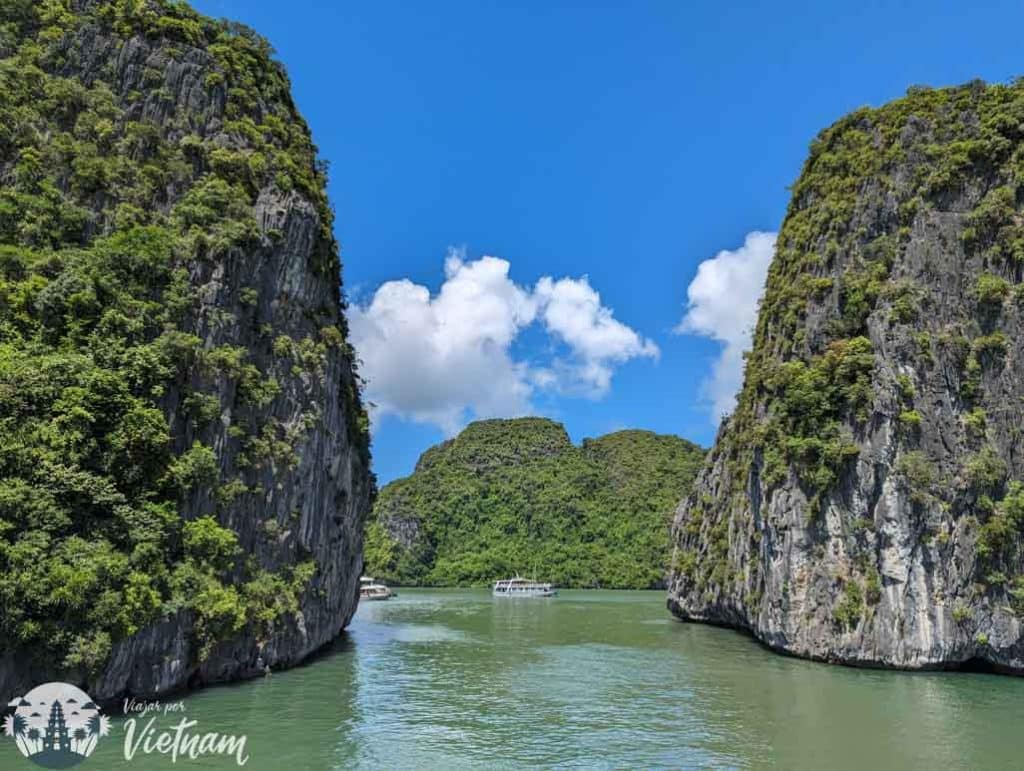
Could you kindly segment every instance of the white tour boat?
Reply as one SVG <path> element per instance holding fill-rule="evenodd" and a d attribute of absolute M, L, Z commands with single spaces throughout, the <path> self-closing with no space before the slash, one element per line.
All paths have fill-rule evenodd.
<path fill-rule="evenodd" d="M 373 577 L 361 577 L 360 582 L 360 600 L 386 600 L 395 596 L 389 587 L 381 583 L 377 583 Z"/>
<path fill-rule="evenodd" d="M 552 597 L 557 595 L 557 591 L 548 583 L 541 583 L 516 576 L 509 579 L 496 581 L 493 586 L 492 593 L 494 597 Z"/>

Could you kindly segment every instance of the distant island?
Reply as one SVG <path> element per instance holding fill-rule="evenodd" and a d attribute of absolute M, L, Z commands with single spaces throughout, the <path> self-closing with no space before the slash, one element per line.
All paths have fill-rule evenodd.
<path fill-rule="evenodd" d="M 381 490 L 366 532 L 365 571 L 400 585 L 466 586 L 487 584 L 495 578 L 516 573 L 532 574 L 563 587 L 655 588 L 664 586 L 669 559 L 669 522 L 678 501 L 688 493 L 706 451 L 679 437 L 636 430 L 620 431 L 574 446 L 562 425 L 542 417 L 472 422 L 461 434 L 424 452 L 411 476 L 391 482 Z"/>

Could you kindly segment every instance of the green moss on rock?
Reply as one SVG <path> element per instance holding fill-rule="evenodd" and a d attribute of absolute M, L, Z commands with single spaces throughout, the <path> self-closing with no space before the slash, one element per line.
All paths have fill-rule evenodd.
<path fill-rule="evenodd" d="M 0 355 L 0 617 L 0 651 L 31 650 L 51 663 L 65 656 L 68 667 L 98 668 L 116 642 L 180 608 L 195 612 L 202 654 L 246 625 L 295 607 L 291 588 L 270 602 L 276 582 L 309 581 L 311 573 L 286 568 L 278 578 L 207 546 L 237 538 L 232 529 L 216 523 L 218 510 L 249 488 L 238 479 L 220 496 L 221 471 L 235 462 L 232 444 L 205 444 L 198 436 L 228 409 L 256 435 L 252 463 L 271 478 L 298 438 L 260 417 L 283 390 L 280 381 L 262 371 L 247 345 L 209 347 L 210 331 L 239 323 L 230 310 L 205 308 L 197 280 L 217 264 L 236 265 L 243 254 L 273 247 L 275 237 L 255 219 L 260 195 L 300 195 L 319 228 L 309 264 L 298 268 L 337 282 L 339 266 L 323 165 L 291 98 L 287 76 L 264 39 L 240 25 L 212 20 L 173 0 L 56 1 L 0 2 Z M 365 413 L 354 387 L 343 389 L 348 439 L 369 466 Z M 202 97 L 173 91 L 194 66 L 206 71 Z M 335 308 L 309 310 L 333 322 L 337 339 L 346 335 L 338 296 Z M 206 516 L 187 522 L 179 515 L 189 499 Z M 148 45 L 152 53 L 138 73 L 130 54 Z M 255 306 L 259 293 L 248 287 L 238 307 Z M 82 61 L 83 51 L 92 52 L 101 66 Z M 171 423 L 181 414 L 190 422 L 187 429 Z M 114 66 L 119 51 L 128 64 Z"/>

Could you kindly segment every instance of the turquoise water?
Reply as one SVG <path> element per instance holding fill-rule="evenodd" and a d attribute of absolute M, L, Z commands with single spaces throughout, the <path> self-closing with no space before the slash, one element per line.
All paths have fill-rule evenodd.
<path fill-rule="evenodd" d="M 247 769 L 653 768 L 768 767 L 791 769 L 1018 768 L 1024 766 L 1024 680 L 981 674 L 880 672 L 829 666 L 772 655 L 745 636 L 730 631 L 676 622 L 665 612 L 662 592 L 566 591 L 553 600 L 492 599 L 486 591 L 401 590 L 398 599 L 361 606 L 347 634 L 332 650 L 306 666 L 247 683 L 209 689 L 184 699 L 185 713 L 201 730 L 246 735 Z M 130 762 L 123 761 L 124 723 L 121 719 L 82 769 L 238 768 L 233 758 L 178 759 L 140 753 Z M 6 740 L 0 758 L 2 768 L 31 768 Z M 180 717 L 157 718 L 158 725 L 169 729 Z"/>

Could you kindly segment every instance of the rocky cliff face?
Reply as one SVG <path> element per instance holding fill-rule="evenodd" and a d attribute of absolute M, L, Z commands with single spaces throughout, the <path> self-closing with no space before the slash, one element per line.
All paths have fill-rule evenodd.
<path fill-rule="evenodd" d="M 0 450 L 0 587 L 0 696 L 4 701 L 46 679 L 78 681 L 97 701 L 151 695 L 293 665 L 334 638 L 349 620 L 357 604 L 363 524 L 373 492 L 365 421 L 343 314 L 338 256 L 317 153 L 289 95 L 288 79 L 263 40 L 241 26 L 205 19 L 178 2 L 4 3 L 0 20 L 0 417 L 6 437 Z"/>
<path fill-rule="evenodd" d="M 772 648 L 805 657 L 863 665 L 909 668 L 988 666 L 1007 672 L 1024 673 L 1024 557 L 1022 553 L 1024 448 L 1024 213 L 1024 86 L 971 84 L 948 90 L 916 89 L 884 108 L 857 110 L 815 139 L 781 230 L 737 409 L 723 426 L 694 491 L 679 508 L 673 528 L 675 553 L 667 605 L 679 618 L 742 627 Z"/>
<path fill-rule="evenodd" d="M 643 431 L 621 431 L 574 446 L 562 425 L 540 418 L 475 421 L 456 437 L 424 452 L 412 475 L 383 487 L 369 525 L 366 551 L 368 571 L 404 585 L 480 585 L 518 572 L 532 573 L 563 586 L 646 588 L 664 585 L 668 553 L 668 521 L 676 502 L 688 489 L 704 456 L 702 449 L 680 438 Z"/>

